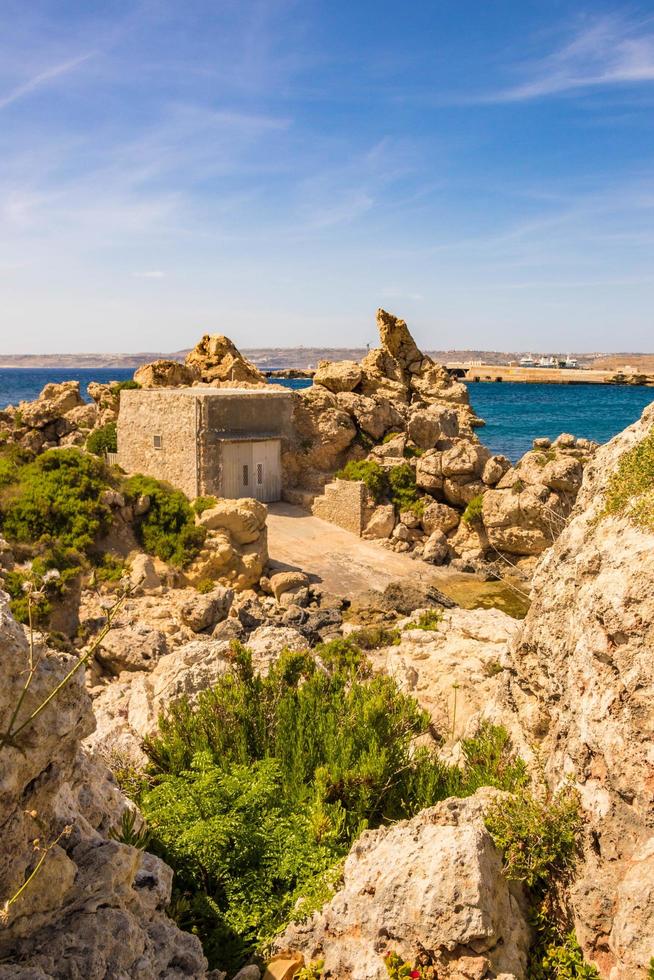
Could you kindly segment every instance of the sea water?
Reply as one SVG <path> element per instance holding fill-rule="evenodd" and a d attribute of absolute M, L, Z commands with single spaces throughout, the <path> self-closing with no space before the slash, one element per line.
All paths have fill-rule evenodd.
<path fill-rule="evenodd" d="M 639 417 L 644 407 L 654 401 L 654 388 L 642 386 L 582 385 L 578 384 L 496 383 L 473 382 L 468 385 L 472 405 L 476 412 L 488 424 L 477 432 L 481 441 L 495 453 L 501 453 L 515 461 L 531 447 L 534 438 L 543 436 L 554 438 L 563 431 L 604 443 Z M 0 407 L 36 398 L 46 383 L 78 379 L 83 396 L 87 397 L 87 386 L 90 381 L 104 382 L 125 380 L 132 377 L 133 369 L 0 369 Z M 306 379 L 274 380 L 295 390 L 311 385 Z"/>

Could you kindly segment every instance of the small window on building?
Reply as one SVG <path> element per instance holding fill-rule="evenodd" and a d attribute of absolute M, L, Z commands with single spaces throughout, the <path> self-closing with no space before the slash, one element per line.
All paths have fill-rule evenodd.
<path fill-rule="evenodd" d="M 162 449 L 162 435 L 157 434 L 153 436 L 153 447 L 156 449 Z"/>
<path fill-rule="evenodd" d="M 262 486 L 263 480 L 263 466 L 260 462 L 257 465 L 257 484 Z"/>
<path fill-rule="evenodd" d="M 243 466 L 243 486 L 246 487 L 249 485 L 249 468 L 247 464 Z"/>

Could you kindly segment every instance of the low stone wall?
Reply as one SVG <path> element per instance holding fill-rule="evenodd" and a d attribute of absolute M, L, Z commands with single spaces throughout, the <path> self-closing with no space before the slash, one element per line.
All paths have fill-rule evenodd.
<path fill-rule="evenodd" d="M 367 490 L 363 482 L 338 479 L 325 487 L 324 494 L 313 501 L 312 513 L 316 516 L 360 536 L 365 528 L 370 515 L 370 504 Z"/>

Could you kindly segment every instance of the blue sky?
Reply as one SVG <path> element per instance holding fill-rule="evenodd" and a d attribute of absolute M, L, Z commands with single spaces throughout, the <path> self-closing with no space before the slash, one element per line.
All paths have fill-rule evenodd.
<path fill-rule="evenodd" d="M 172 350 L 192 345 L 203 331 L 225 332 L 241 346 L 357 345 L 375 341 L 374 312 L 379 305 L 405 317 L 423 347 L 558 350 L 652 350 L 654 346 L 654 4 L 515 0 L 376 1 L 360 0 L 173 0 L 54 2 L 1 0 L 0 5 L 0 353 L 115 350 Z"/>

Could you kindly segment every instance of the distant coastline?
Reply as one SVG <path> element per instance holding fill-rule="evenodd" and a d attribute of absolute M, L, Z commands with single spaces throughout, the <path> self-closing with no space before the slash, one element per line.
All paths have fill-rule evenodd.
<path fill-rule="evenodd" d="M 8 370 L 19 369 L 101 369 L 134 370 L 143 364 L 159 359 L 183 361 L 189 350 L 179 350 L 174 352 L 95 352 L 48 354 L 0 354 L 0 369 Z M 304 370 L 315 368 L 320 360 L 361 360 L 366 353 L 366 348 L 303 347 L 243 349 L 242 353 L 263 371 Z M 607 371 L 614 373 L 626 366 L 632 367 L 635 373 L 654 374 L 654 355 L 640 352 L 592 353 L 572 353 L 581 367 Z M 505 367 L 511 362 L 519 362 L 527 351 L 433 350 L 426 352 L 437 362 L 469 368 L 480 366 Z M 470 370 L 470 375 L 480 372 Z"/>

